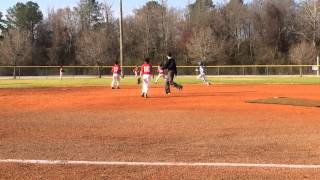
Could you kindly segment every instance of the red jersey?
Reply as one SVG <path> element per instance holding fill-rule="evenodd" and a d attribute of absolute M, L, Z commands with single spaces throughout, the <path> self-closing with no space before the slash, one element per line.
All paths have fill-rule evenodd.
<path fill-rule="evenodd" d="M 139 72 L 139 68 L 138 67 L 134 67 L 133 72 Z"/>
<path fill-rule="evenodd" d="M 164 70 L 159 66 L 158 67 L 158 73 L 160 74 L 164 74 Z"/>
<path fill-rule="evenodd" d="M 114 65 L 112 68 L 112 72 L 115 74 L 121 74 L 121 69 L 119 65 Z"/>
<path fill-rule="evenodd" d="M 142 65 L 141 68 L 141 74 L 144 75 L 146 74 L 151 75 L 152 73 L 152 65 L 148 64 L 146 64 L 146 63 Z"/>

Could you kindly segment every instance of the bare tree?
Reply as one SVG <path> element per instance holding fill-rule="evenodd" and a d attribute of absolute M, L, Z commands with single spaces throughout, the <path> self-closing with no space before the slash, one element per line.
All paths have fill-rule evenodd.
<path fill-rule="evenodd" d="M 199 31 L 194 32 L 189 44 L 187 45 L 188 49 L 189 55 L 192 59 L 197 61 L 201 60 L 205 62 L 209 60 L 211 61 L 215 54 L 216 55 L 219 48 L 218 47 L 217 42 L 210 27 L 209 27 L 202 29 L 197 30 Z"/>
<path fill-rule="evenodd" d="M 302 17 L 301 15 L 302 21 L 301 21 L 303 28 L 303 30 L 309 30 L 308 32 L 304 31 L 304 37 L 308 37 L 311 32 L 311 38 L 313 46 L 316 46 L 317 40 L 319 39 L 319 35 L 320 25 L 319 27 L 320 19 L 320 2 L 317 0 L 304 0 L 301 2 L 302 12 Z"/>
<path fill-rule="evenodd" d="M 67 8 L 65 9 L 58 9 L 57 11 L 51 10 L 48 16 L 49 24 L 49 30 L 51 33 L 51 42 L 52 46 L 49 49 L 49 56 L 50 60 L 48 64 L 59 65 L 63 65 L 70 64 L 75 55 L 74 56 L 75 46 L 75 40 L 77 32 L 79 25 L 77 18 L 75 16 L 75 12 Z"/>
<path fill-rule="evenodd" d="M 117 41 L 116 37 L 118 37 L 112 34 L 108 34 L 106 29 L 102 29 L 100 30 L 83 32 L 77 40 L 76 46 L 77 48 L 77 58 L 82 64 L 89 65 L 95 65 L 100 66 L 113 63 L 117 58 L 118 56 Z M 99 75 L 101 79 L 101 69 L 99 69 Z"/>
<path fill-rule="evenodd" d="M 302 42 L 294 46 L 290 51 L 290 60 L 292 63 L 301 65 L 306 64 L 314 64 L 315 62 L 315 58 L 317 54 L 317 50 L 312 44 L 305 41 Z"/>
<path fill-rule="evenodd" d="M 5 64 L 14 66 L 13 73 L 13 78 L 16 79 L 16 66 L 18 65 L 22 65 L 30 56 L 32 48 L 31 45 L 32 44 L 27 32 L 25 31 L 13 30 L 11 30 L 5 34 L 3 42 L 1 44 L 0 49 L 0 53 L 3 58 L 5 62 Z"/>

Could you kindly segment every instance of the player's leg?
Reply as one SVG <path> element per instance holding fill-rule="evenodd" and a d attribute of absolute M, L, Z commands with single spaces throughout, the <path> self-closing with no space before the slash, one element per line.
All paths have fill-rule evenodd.
<path fill-rule="evenodd" d="M 116 78 L 114 74 L 112 77 L 111 87 L 113 90 L 115 86 L 115 82 L 116 80 L 115 81 Z"/>
<path fill-rule="evenodd" d="M 120 75 L 118 75 L 116 79 L 116 86 L 118 90 L 120 87 L 119 88 L 120 84 Z"/>
<path fill-rule="evenodd" d="M 145 80 L 145 98 L 149 98 L 148 97 L 149 86 L 151 81 L 151 76 L 150 75 L 146 75 Z"/>
<path fill-rule="evenodd" d="M 200 79 L 205 83 L 206 82 L 205 77 L 205 75 L 204 74 L 200 74 Z"/>
<path fill-rule="evenodd" d="M 142 84 L 141 89 L 142 87 L 141 92 L 141 97 L 145 97 L 145 84 L 143 76 L 142 77 Z"/>
<path fill-rule="evenodd" d="M 201 80 L 201 75 L 200 73 L 197 77 L 197 79 Z"/>
<path fill-rule="evenodd" d="M 203 74 L 205 73 L 201 74 L 201 78 L 203 82 L 207 85 L 211 85 L 207 78 L 205 74 Z"/>
<path fill-rule="evenodd" d="M 159 74 L 156 79 L 155 82 L 156 85 L 159 79 L 160 75 L 161 74 Z"/>
<path fill-rule="evenodd" d="M 167 76 L 165 90 L 166 94 L 170 94 L 171 93 L 170 86 L 171 85 L 173 81 L 173 77 L 174 73 L 172 71 L 168 71 L 168 75 Z"/>
<path fill-rule="evenodd" d="M 161 74 L 159 74 L 156 79 L 155 81 L 156 85 L 159 80 L 163 75 Z"/>
<path fill-rule="evenodd" d="M 143 75 L 143 83 L 142 94 L 146 99 L 148 94 L 148 89 L 150 78 L 150 76 L 148 75 Z"/>
<path fill-rule="evenodd" d="M 180 90 L 184 89 L 183 88 L 183 86 L 175 82 L 174 83 L 174 78 L 175 74 L 173 72 L 172 76 L 171 85 L 172 85 L 176 88 Z"/>
<path fill-rule="evenodd" d="M 204 75 L 204 79 L 207 85 L 210 85 L 211 84 L 207 78 L 205 74 Z"/>

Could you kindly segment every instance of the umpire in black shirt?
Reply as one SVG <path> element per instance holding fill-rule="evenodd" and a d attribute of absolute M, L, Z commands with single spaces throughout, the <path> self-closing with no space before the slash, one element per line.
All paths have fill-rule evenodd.
<path fill-rule="evenodd" d="M 177 74 L 177 71 L 176 62 L 174 58 L 173 58 L 171 53 L 168 53 L 168 58 L 166 62 L 162 68 L 165 70 L 166 68 L 168 71 L 168 76 L 166 80 L 166 84 L 165 88 L 166 94 L 170 94 L 171 93 L 170 89 L 170 85 L 172 85 L 176 88 L 180 90 L 182 90 L 183 86 L 174 82 L 174 76 L 178 75 Z"/>

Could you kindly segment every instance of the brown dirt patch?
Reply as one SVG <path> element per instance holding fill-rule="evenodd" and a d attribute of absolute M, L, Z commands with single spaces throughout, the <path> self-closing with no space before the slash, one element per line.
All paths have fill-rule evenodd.
<path fill-rule="evenodd" d="M 272 98 L 262 99 L 255 100 L 251 100 L 247 102 L 249 103 L 266 104 L 270 104 L 285 105 L 298 106 L 311 107 L 315 107 L 320 108 L 320 101 L 311 100 L 303 99 L 298 99 L 283 97 L 276 97 Z"/>

